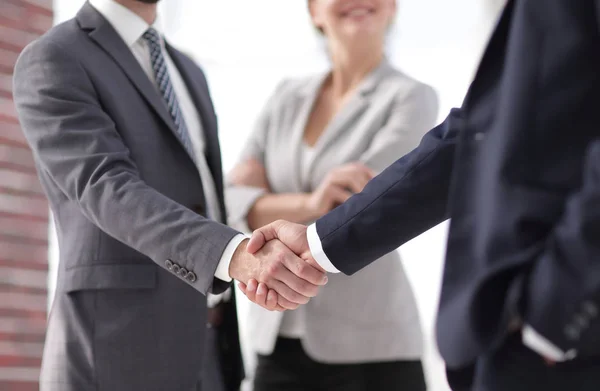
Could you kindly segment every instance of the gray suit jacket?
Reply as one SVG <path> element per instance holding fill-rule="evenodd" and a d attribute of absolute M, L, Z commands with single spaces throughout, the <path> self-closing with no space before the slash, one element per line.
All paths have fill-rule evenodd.
<path fill-rule="evenodd" d="M 205 293 L 222 291 L 229 285 L 214 279 L 216 267 L 226 245 L 237 231 L 204 218 L 203 192 L 198 171 L 174 134 L 175 128 L 164 103 L 126 45 L 106 20 L 86 3 L 76 18 L 55 28 L 25 49 L 15 66 L 14 97 L 22 127 L 34 154 L 40 178 L 55 216 L 60 250 L 60 265 L 55 302 L 49 318 L 41 379 L 41 390 L 72 391 L 197 390 L 203 359 L 207 312 Z M 189 59 L 169 46 L 170 54 L 185 80 L 202 118 L 207 146 L 207 157 L 224 209 L 221 164 L 216 120 L 203 72 Z"/>
<path fill-rule="evenodd" d="M 265 165 L 270 185 L 274 193 L 309 192 L 316 188 L 332 168 L 353 161 L 360 161 L 379 172 L 418 145 L 422 135 L 434 125 L 437 113 L 437 96 L 432 88 L 407 76 L 385 61 L 367 77 L 354 96 L 332 121 L 316 144 L 313 161 L 308 162 L 307 175 L 302 175 L 300 156 L 305 125 L 326 74 L 306 79 L 286 81 L 280 84 L 267 104 L 240 159 L 256 158 Z M 330 275 L 328 284 L 303 309 L 305 322 L 303 344 L 308 354 L 319 361 L 337 363 L 420 358 L 422 351 L 422 341 L 419 318 L 413 294 L 397 252 L 392 252 L 351 278 L 342 274 Z M 253 304 L 250 314 L 250 333 L 254 347 L 258 353 L 267 354 L 272 353 L 283 314 L 276 312 L 270 313 Z M 227 186 L 226 194 L 230 225 L 247 231 L 246 216 L 250 207 L 263 193 L 261 189 Z"/>

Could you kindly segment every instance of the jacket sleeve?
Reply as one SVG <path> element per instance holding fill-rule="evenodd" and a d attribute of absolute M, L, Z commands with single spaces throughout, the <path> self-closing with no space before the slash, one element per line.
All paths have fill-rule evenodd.
<path fill-rule="evenodd" d="M 238 233 L 232 229 L 204 218 L 160 193 L 143 181 L 127 148 L 110 117 L 103 110 L 92 83 L 79 61 L 63 48 L 46 39 L 34 43 L 26 48 L 16 64 L 14 78 L 14 96 L 19 118 L 41 174 L 54 183 L 64 197 L 72 201 L 89 220 L 108 234 L 152 259 L 155 263 L 164 268 L 166 260 L 172 260 L 197 275 L 197 279 L 190 284 L 205 295 L 213 286 L 215 269 L 228 242 Z"/>
<path fill-rule="evenodd" d="M 398 160 L 370 182 L 361 193 L 355 195 L 346 202 L 317 221 L 315 226 L 322 251 L 333 265 L 341 272 L 350 275 L 367 266 L 372 262 L 448 218 L 447 205 L 458 130 L 460 129 L 461 115 L 460 110 L 454 109 L 443 123 L 429 131 L 422 139 L 418 147 Z"/>

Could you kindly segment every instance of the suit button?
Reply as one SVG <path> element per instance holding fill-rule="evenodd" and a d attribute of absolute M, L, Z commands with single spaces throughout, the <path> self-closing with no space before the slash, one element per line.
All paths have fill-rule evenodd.
<path fill-rule="evenodd" d="M 174 265 L 172 261 L 171 260 L 167 260 L 165 261 L 165 265 L 168 271 L 172 270 L 172 269 Z"/>
<path fill-rule="evenodd" d="M 578 316 L 577 316 L 574 318 L 574 322 L 582 329 L 587 328 L 589 325 L 589 319 L 585 316 L 583 314 Z"/>
<path fill-rule="evenodd" d="M 564 356 L 565 360 L 571 360 L 576 358 L 577 356 L 577 352 L 575 349 L 571 349 L 571 350 L 566 351 Z"/>
<path fill-rule="evenodd" d="M 579 340 L 581 331 L 577 326 L 571 324 L 571 325 L 566 326 L 564 332 L 568 339 L 571 340 L 576 341 L 574 340 Z"/>
<path fill-rule="evenodd" d="M 181 277 L 185 277 L 187 275 L 188 271 L 187 269 L 183 268 L 181 268 L 178 272 L 177 274 Z"/>
<path fill-rule="evenodd" d="M 485 136 L 485 133 L 481 132 L 477 132 L 473 135 L 473 139 L 476 141 L 480 141 L 484 140 Z"/>
<path fill-rule="evenodd" d="M 171 270 L 173 273 L 178 274 L 180 270 L 181 269 L 179 265 L 175 264 L 174 264 Z"/>
<path fill-rule="evenodd" d="M 188 272 L 186 276 L 185 275 L 186 280 L 187 280 L 192 283 L 196 281 L 197 279 L 196 274 L 192 272 Z"/>
<path fill-rule="evenodd" d="M 582 305 L 582 310 L 590 317 L 596 317 L 598 314 L 598 307 L 593 302 L 589 301 L 585 301 Z"/>

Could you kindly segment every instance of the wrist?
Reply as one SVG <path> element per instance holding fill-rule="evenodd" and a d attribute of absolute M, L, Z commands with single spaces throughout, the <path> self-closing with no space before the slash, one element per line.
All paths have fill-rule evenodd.
<path fill-rule="evenodd" d="M 246 248 L 249 241 L 249 239 L 244 239 L 237 247 L 231 259 L 228 272 L 230 277 L 233 279 L 239 280 L 239 273 L 240 267 L 246 263 L 245 260 L 248 255 Z"/>
<path fill-rule="evenodd" d="M 314 202 L 314 193 L 304 193 L 301 197 L 301 207 L 304 212 L 307 221 L 311 221 L 315 220 L 323 215 L 319 209 L 318 202 Z"/>

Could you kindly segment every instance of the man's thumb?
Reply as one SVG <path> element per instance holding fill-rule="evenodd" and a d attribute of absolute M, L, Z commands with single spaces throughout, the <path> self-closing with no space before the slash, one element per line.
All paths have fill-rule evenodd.
<path fill-rule="evenodd" d="M 276 232 L 273 226 L 270 224 L 254 231 L 247 245 L 246 249 L 250 254 L 254 254 L 258 251 L 269 241 L 277 238 Z"/>

